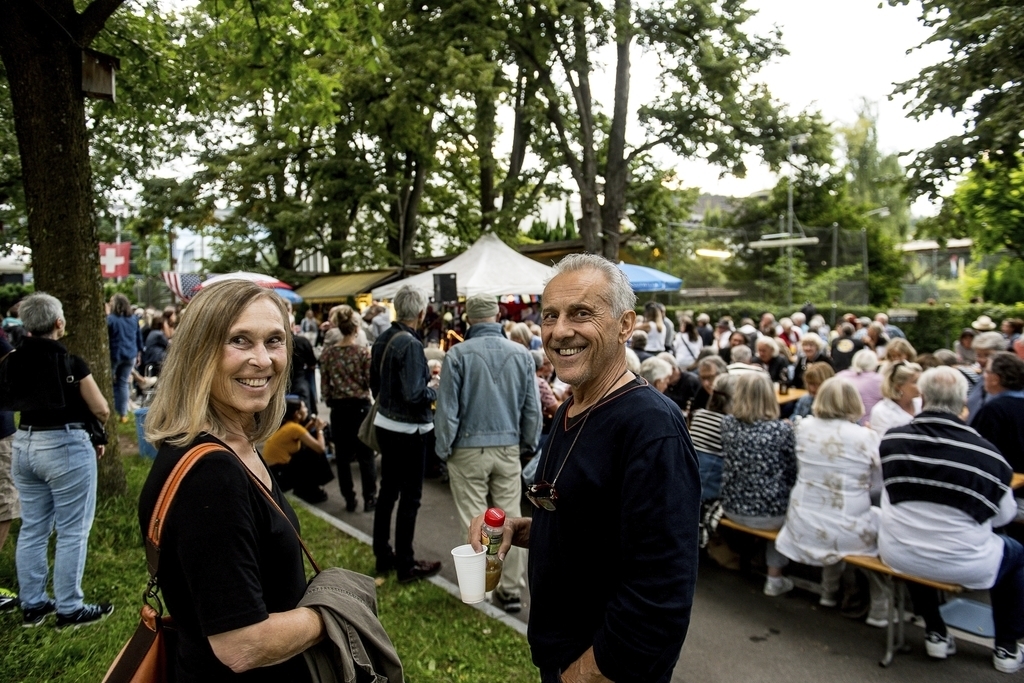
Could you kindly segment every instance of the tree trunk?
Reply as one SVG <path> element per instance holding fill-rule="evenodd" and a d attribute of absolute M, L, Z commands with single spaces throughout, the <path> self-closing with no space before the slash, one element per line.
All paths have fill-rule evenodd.
<path fill-rule="evenodd" d="M 392 228 L 388 242 L 388 251 L 398 257 L 403 274 L 407 269 L 413 257 L 415 241 L 418 233 L 418 222 L 419 208 L 425 186 L 427 171 L 425 163 L 414 150 L 406 150 L 401 161 L 396 159 L 388 162 L 388 176 L 394 184 L 390 213 Z M 402 164 L 402 177 L 396 180 L 394 172 L 398 164 Z"/>
<path fill-rule="evenodd" d="M 476 110 L 474 134 L 477 140 L 479 163 L 481 234 L 491 231 L 495 220 L 496 202 L 494 145 L 496 126 L 496 109 L 493 95 L 490 90 L 477 92 L 475 96 Z"/>
<path fill-rule="evenodd" d="M 112 388 L 109 348 L 98 258 L 98 246 L 93 209 L 93 191 L 83 93 L 81 89 L 81 50 L 67 33 L 83 37 L 82 44 L 88 44 L 94 34 L 74 11 L 72 3 L 25 1 L 7 3 L 0 27 L 0 55 L 7 70 L 21 162 L 36 288 L 62 300 L 68 329 L 66 342 L 70 351 L 86 360 L 108 403 L 112 404 Z M 125 477 L 117 446 L 116 416 L 112 410 L 107 432 L 111 435 L 107 456 L 99 461 L 99 492 L 102 497 L 122 494 L 126 491 Z M 53 11 L 44 14 L 39 5 L 47 4 Z"/>
<path fill-rule="evenodd" d="M 625 194 L 628 181 L 628 163 L 625 157 L 625 140 L 630 82 L 630 44 L 632 40 L 631 17 L 631 3 L 627 0 L 615 0 L 616 47 L 617 55 L 613 113 L 605 171 L 604 201 L 601 212 L 601 222 L 603 230 L 603 255 L 617 263 L 621 236 L 620 226 L 625 214 Z"/>

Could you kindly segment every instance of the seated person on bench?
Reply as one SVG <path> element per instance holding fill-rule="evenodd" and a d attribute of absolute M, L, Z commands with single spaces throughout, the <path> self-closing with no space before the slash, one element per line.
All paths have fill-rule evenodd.
<path fill-rule="evenodd" d="M 795 440 L 792 424 L 779 418 L 780 412 L 771 380 L 767 373 L 758 371 L 739 375 L 736 380 L 731 414 L 722 419 L 721 435 L 723 467 L 720 495 L 724 515 L 735 522 L 752 528 L 774 530 L 781 528 L 785 518 L 790 491 L 796 480 Z M 766 551 L 768 578 L 764 587 L 765 594 L 774 598 L 793 589 L 793 582 L 781 573 L 788 560 L 776 550 L 774 542 L 769 540 Z"/>
<path fill-rule="evenodd" d="M 966 378 L 954 368 L 944 366 L 924 371 L 918 382 L 924 409 L 907 425 L 891 428 L 881 440 L 880 451 L 883 473 L 882 517 L 878 542 L 881 559 L 896 571 L 937 581 L 959 584 L 969 589 L 990 589 L 995 633 L 994 668 L 1010 674 L 1021 668 L 1022 656 L 1016 641 L 1024 636 L 1024 547 L 1013 539 L 993 533 L 993 528 L 1012 522 L 1018 510 L 1010 486 L 1012 470 L 997 449 L 962 422 L 968 388 Z M 955 643 L 939 613 L 937 590 L 912 582 L 907 584 L 916 610 L 926 623 L 926 648 L 928 655 L 941 660 L 956 652 Z"/>
<path fill-rule="evenodd" d="M 821 606 L 836 607 L 844 568 L 843 557 L 849 555 L 876 556 L 879 508 L 871 506 L 871 485 L 880 486 L 879 437 L 874 431 L 856 423 L 864 414 L 863 403 L 854 385 L 845 378 L 833 377 L 822 382 L 813 404 L 814 416 L 801 420 L 796 428 L 797 483 L 792 490 L 785 523 L 776 540 L 777 550 L 792 560 L 809 565 L 823 567 Z M 883 583 L 875 572 L 867 572 L 872 600 L 867 624 L 877 627 L 887 627 L 889 607 Z M 807 384 L 816 365 L 811 364 L 806 374 Z"/>

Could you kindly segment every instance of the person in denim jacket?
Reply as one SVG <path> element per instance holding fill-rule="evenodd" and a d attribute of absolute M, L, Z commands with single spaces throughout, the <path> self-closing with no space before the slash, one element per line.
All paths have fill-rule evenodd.
<path fill-rule="evenodd" d="M 467 318 L 471 326 L 464 342 L 455 346 L 447 353 L 442 370 L 437 402 L 435 451 L 441 460 L 447 461 L 452 493 L 465 534 L 474 517 L 486 511 L 488 497 L 509 516 L 520 517 L 521 481 L 520 447 L 532 452 L 537 446 L 542 424 L 534 361 L 526 347 L 505 337 L 497 320 L 498 304 L 494 296 L 472 296 L 466 302 Z M 525 565 L 525 553 L 515 548 L 506 558 L 500 584 L 492 596 L 495 602 L 509 613 L 521 610 L 520 592 Z"/>

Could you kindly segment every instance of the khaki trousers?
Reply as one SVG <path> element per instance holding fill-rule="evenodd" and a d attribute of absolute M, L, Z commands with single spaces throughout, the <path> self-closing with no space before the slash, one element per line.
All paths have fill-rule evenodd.
<path fill-rule="evenodd" d="M 521 470 L 519 447 L 514 446 L 455 448 L 447 460 L 450 487 L 459 516 L 462 529 L 462 538 L 467 538 L 469 525 L 473 518 L 485 512 L 488 507 L 488 493 L 494 506 L 503 509 L 508 519 L 521 516 L 520 502 L 522 493 Z M 522 589 L 526 557 L 525 549 L 513 547 L 507 553 L 498 589 L 503 597 L 519 597 Z"/>

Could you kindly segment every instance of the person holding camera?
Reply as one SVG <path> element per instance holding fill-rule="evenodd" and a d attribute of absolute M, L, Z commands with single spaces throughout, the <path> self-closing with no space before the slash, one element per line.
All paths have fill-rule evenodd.
<path fill-rule="evenodd" d="M 267 439 L 263 451 L 264 458 L 284 490 L 292 488 L 297 496 L 310 503 L 320 503 L 327 499 L 327 494 L 321 486 L 334 478 L 326 458 L 325 422 L 315 416 L 310 416 L 306 403 L 297 395 L 289 394 L 284 397 L 287 407 L 279 429 Z"/>

